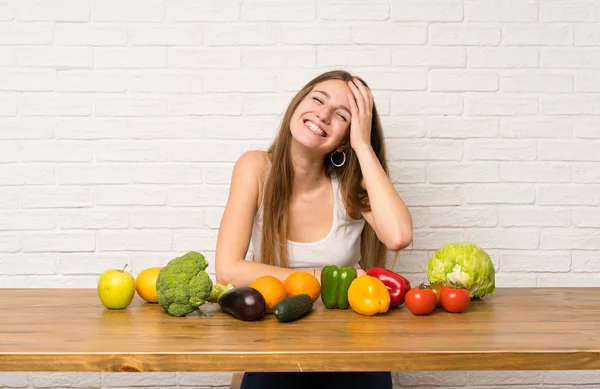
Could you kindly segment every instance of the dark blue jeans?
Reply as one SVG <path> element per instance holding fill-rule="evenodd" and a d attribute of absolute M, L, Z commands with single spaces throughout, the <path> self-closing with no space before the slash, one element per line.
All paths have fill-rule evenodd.
<path fill-rule="evenodd" d="M 307 389 L 316 389 L 320 388 L 335 389 L 339 388 L 348 389 L 392 389 L 392 378 L 390 372 L 301 372 L 278 373 L 245 373 L 241 383 L 240 389 L 294 389 L 298 388 Z"/>

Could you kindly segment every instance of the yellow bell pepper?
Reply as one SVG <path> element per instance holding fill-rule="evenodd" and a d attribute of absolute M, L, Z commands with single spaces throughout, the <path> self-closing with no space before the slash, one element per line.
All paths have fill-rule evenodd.
<path fill-rule="evenodd" d="M 363 275 L 353 280 L 348 290 L 348 300 L 352 309 L 357 313 L 370 316 L 379 313 L 384 313 L 388 311 L 390 303 L 390 295 L 387 288 L 383 282 L 377 278 L 367 275 Z"/>

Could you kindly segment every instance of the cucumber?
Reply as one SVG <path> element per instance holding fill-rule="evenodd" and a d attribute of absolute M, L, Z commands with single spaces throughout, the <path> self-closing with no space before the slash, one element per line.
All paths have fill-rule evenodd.
<path fill-rule="evenodd" d="M 283 299 L 275 305 L 273 312 L 274 316 L 281 322 L 288 322 L 296 320 L 311 312 L 313 307 L 313 302 L 311 297 L 307 294 L 298 294 L 300 295 L 290 296 Z"/>

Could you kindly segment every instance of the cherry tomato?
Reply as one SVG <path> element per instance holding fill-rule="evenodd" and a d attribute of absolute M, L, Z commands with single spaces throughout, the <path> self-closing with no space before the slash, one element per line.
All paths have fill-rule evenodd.
<path fill-rule="evenodd" d="M 434 311 L 437 302 L 435 293 L 431 289 L 423 288 L 413 288 L 408 291 L 405 296 L 405 304 L 409 311 L 416 315 L 426 315 Z"/>
<path fill-rule="evenodd" d="M 439 283 L 433 283 L 435 284 L 431 284 L 427 287 L 430 289 L 435 293 L 437 301 L 436 307 L 441 307 L 440 299 L 441 291 L 444 286 L 443 284 Z"/>
<path fill-rule="evenodd" d="M 458 313 L 463 311 L 469 306 L 471 298 L 469 293 L 467 289 L 463 288 L 457 288 L 449 286 L 444 286 L 441 291 L 440 297 L 440 301 L 443 308 L 447 311 L 453 313 Z"/>

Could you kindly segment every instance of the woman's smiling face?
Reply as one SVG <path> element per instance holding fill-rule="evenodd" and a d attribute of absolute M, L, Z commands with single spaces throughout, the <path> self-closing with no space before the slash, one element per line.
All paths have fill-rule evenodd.
<path fill-rule="evenodd" d="M 316 85 L 300 103 L 296 109 L 291 119 L 290 128 L 293 139 L 304 147 L 326 154 L 338 147 L 348 132 L 351 118 L 348 96 L 350 90 L 346 82 L 341 80 L 327 80 Z"/>

